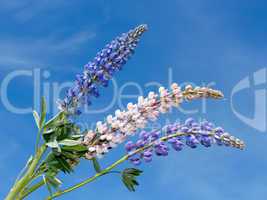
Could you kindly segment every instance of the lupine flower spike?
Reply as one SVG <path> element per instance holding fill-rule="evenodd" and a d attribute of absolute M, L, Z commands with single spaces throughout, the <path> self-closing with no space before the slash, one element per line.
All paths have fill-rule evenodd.
<path fill-rule="evenodd" d="M 146 97 L 140 96 L 135 104 L 130 102 L 125 110 L 117 110 L 114 115 L 109 115 L 102 121 L 97 122 L 95 128 L 91 130 L 84 130 L 76 124 L 74 118 L 81 113 L 84 106 L 90 105 L 92 97 L 99 97 L 99 88 L 107 86 L 114 73 L 120 70 L 134 52 L 140 38 L 147 29 L 147 25 L 141 25 L 110 42 L 104 49 L 99 52 L 93 60 L 85 65 L 82 74 L 77 75 L 74 85 L 69 89 L 65 98 L 59 102 L 60 112 L 47 122 L 47 108 L 45 98 L 42 99 L 40 113 L 33 111 L 34 117 L 38 130 L 34 154 L 28 160 L 26 166 L 18 177 L 7 196 L 5 200 L 23 199 L 27 197 L 33 192 L 43 186 L 47 187 L 50 195 L 46 200 L 51 200 L 82 187 L 107 174 L 114 172 L 119 174 L 123 184 L 131 191 L 135 191 L 135 187 L 138 185 L 137 178 L 143 171 L 130 167 L 120 171 L 112 171 L 119 165 L 126 161 L 130 161 L 133 165 L 139 165 L 143 162 L 151 162 L 154 155 L 164 157 L 168 155 L 171 149 L 179 152 L 187 146 L 194 149 L 200 146 L 209 147 L 213 145 L 228 146 L 240 149 L 245 147 L 244 142 L 226 132 L 223 128 L 215 126 L 208 121 L 198 122 L 191 118 L 182 123 L 174 123 L 157 130 L 143 131 L 149 122 L 157 120 L 161 114 L 167 113 L 174 107 L 178 107 L 183 101 L 190 101 L 202 98 L 220 99 L 224 97 L 220 91 L 205 87 L 195 87 L 188 85 L 182 89 L 174 82 L 169 90 L 161 86 L 158 93 L 150 92 Z M 74 171 L 82 159 L 92 160 L 92 168 L 95 174 L 79 183 L 65 189 L 59 187 L 64 183 L 56 177 L 62 172 L 68 174 Z M 126 142 L 123 156 L 105 168 L 101 166 L 97 158 L 101 157 L 118 145 Z M 139 133 L 139 138 L 129 142 L 130 137 Z"/>
<path fill-rule="evenodd" d="M 91 96 L 98 97 L 99 93 L 98 87 L 101 86 L 107 87 L 109 81 L 113 76 L 114 72 L 121 70 L 123 66 L 131 56 L 133 54 L 141 36 L 147 29 L 147 25 L 141 25 L 128 32 L 123 34 L 112 41 L 102 50 L 98 53 L 92 62 L 87 63 L 84 67 L 83 73 L 76 76 L 76 80 L 74 86 L 68 90 L 67 94 L 64 100 L 59 102 L 59 109 L 69 115 L 77 115 L 81 114 L 80 108 L 85 105 L 91 105 Z"/>
<path fill-rule="evenodd" d="M 115 113 L 115 116 L 110 115 L 107 117 L 105 122 L 97 122 L 95 130 L 90 130 L 85 136 L 84 140 L 84 144 L 88 146 L 87 158 L 90 159 L 96 156 L 100 156 L 106 153 L 111 149 L 117 145 L 125 141 L 127 137 L 135 134 L 138 129 L 144 128 L 149 121 L 155 121 L 159 117 L 160 113 L 165 113 L 169 111 L 172 106 L 178 107 L 183 100 L 189 101 L 194 99 L 203 98 L 222 98 L 223 94 L 219 91 L 204 87 L 202 88 L 198 87 L 194 88 L 188 84 L 183 91 L 176 83 L 173 83 L 171 87 L 171 92 L 163 87 L 159 87 L 159 94 L 152 92 L 149 93 L 147 98 L 142 97 L 142 96 L 138 98 L 138 103 L 136 104 L 130 103 L 126 106 L 128 110 L 124 111 L 117 110 Z"/>
<path fill-rule="evenodd" d="M 244 142 L 237 138 L 224 131 L 224 129 L 220 127 L 216 127 L 211 123 L 207 121 L 204 121 L 200 123 L 196 122 L 194 119 L 190 118 L 183 123 L 177 123 L 168 125 L 161 130 L 155 130 L 147 132 L 142 130 L 139 135 L 139 139 L 135 142 L 129 140 L 124 147 L 129 155 L 129 159 L 132 164 L 137 165 L 141 164 L 142 160 L 145 162 L 151 162 L 152 160 L 153 154 L 159 156 L 167 156 L 171 148 L 176 151 L 180 151 L 186 146 L 191 148 L 195 148 L 199 145 L 202 145 L 206 147 L 211 147 L 213 143 L 222 146 L 229 146 L 240 149 L 242 150 L 245 146 Z"/>

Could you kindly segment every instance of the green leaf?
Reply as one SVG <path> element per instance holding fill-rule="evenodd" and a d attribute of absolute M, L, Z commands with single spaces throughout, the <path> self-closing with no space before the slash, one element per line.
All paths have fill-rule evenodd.
<path fill-rule="evenodd" d="M 38 113 L 36 113 L 38 112 L 34 110 L 33 113 L 34 118 L 37 126 L 38 128 L 39 130 L 40 128 L 40 118 Z"/>
<path fill-rule="evenodd" d="M 59 141 L 60 146 L 61 145 L 68 146 L 74 146 L 82 144 L 81 143 L 81 141 L 79 141 L 68 139 L 63 140 Z"/>
<path fill-rule="evenodd" d="M 55 140 L 47 143 L 46 144 L 47 146 L 51 148 L 58 148 L 59 146 L 58 142 Z"/>
<path fill-rule="evenodd" d="M 48 135 L 53 133 L 54 131 L 55 133 L 55 129 L 50 129 L 45 131 L 44 130 L 43 135 L 49 134 Z"/>
<path fill-rule="evenodd" d="M 43 179 L 46 186 L 49 192 L 51 198 L 53 195 L 53 193 L 49 183 L 46 176 L 44 175 L 43 174 Z"/>
<path fill-rule="evenodd" d="M 132 168 L 129 168 L 125 169 L 122 173 L 122 181 L 129 191 L 134 192 L 137 185 L 138 186 L 139 184 L 136 179 L 136 178 L 142 174 L 142 171 L 138 169 Z"/>
<path fill-rule="evenodd" d="M 61 149 L 58 142 L 57 142 L 55 138 L 53 141 L 49 142 L 46 143 L 47 146 L 53 149 L 57 149 L 59 153 L 60 151 L 61 153 Z"/>
<path fill-rule="evenodd" d="M 45 121 L 47 109 L 45 97 L 42 97 L 41 106 L 41 116 L 39 126 L 40 128 L 44 128 L 43 127 L 45 123 Z"/>
<path fill-rule="evenodd" d="M 127 174 L 137 176 L 141 175 L 141 174 L 144 172 L 140 170 L 135 168 L 128 168 L 124 170 L 124 173 Z"/>
<path fill-rule="evenodd" d="M 53 176 L 54 176 L 60 172 L 58 171 L 61 171 L 65 173 L 70 173 L 74 171 L 73 169 L 79 161 L 79 155 L 76 155 L 71 152 L 66 152 L 62 150 L 63 151 L 59 154 L 57 154 L 54 152 L 53 151 L 48 154 L 46 158 L 41 165 L 42 165 L 46 172 L 46 174 Z"/>
<path fill-rule="evenodd" d="M 101 171 L 101 167 L 97 159 L 95 158 L 92 159 L 92 160 L 94 168 L 97 173 L 100 173 Z"/>
<path fill-rule="evenodd" d="M 51 119 L 44 125 L 44 129 L 49 129 L 55 126 L 55 124 L 59 124 L 58 123 L 65 120 L 65 113 L 63 112 L 59 112 L 58 114 Z"/>
<path fill-rule="evenodd" d="M 58 189 L 62 184 L 62 183 L 57 177 L 49 175 L 46 175 L 47 180 L 54 189 L 58 190 Z"/>
<path fill-rule="evenodd" d="M 73 172 L 73 170 L 71 166 L 65 159 L 60 156 L 57 156 L 56 158 L 60 165 L 61 169 L 64 173 L 69 173 Z"/>
<path fill-rule="evenodd" d="M 54 118 L 48 122 L 47 122 L 45 126 L 44 125 L 43 137 L 46 142 L 49 142 L 55 138 L 59 141 L 66 140 L 64 139 L 77 140 L 83 137 L 80 134 L 80 129 L 74 124 L 69 122 L 68 119 L 65 118 L 65 114 L 63 112 L 62 114 L 58 114 L 56 118 Z M 79 143 L 75 142 L 67 142 L 69 141 L 65 142 L 69 144 L 69 145 L 76 145 Z M 70 144 L 68 143 L 72 143 L 74 144 Z"/>
<path fill-rule="evenodd" d="M 86 146 L 82 145 L 77 145 L 73 146 L 65 146 L 61 147 L 62 149 L 62 150 L 66 151 L 70 151 L 83 152 L 87 152 L 88 150 Z"/>
<path fill-rule="evenodd" d="M 80 139 L 85 135 L 71 135 L 70 137 L 73 139 Z"/>
<path fill-rule="evenodd" d="M 73 152 L 62 151 L 62 153 L 61 154 L 65 156 L 67 158 L 71 160 L 74 160 L 79 158 L 80 157 L 76 154 L 71 153 Z"/>
<path fill-rule="evenodd" d="M 52 173 L 56 173 L 57 174 L 59 170 L 65 173 L 69 173 L 73 171 L 71 166 L 66 160 L 67 158 L 62 155 L 55 155 L 52 151 L 47 157 L 44 162 L 48 171 L 48 172 Z"/>

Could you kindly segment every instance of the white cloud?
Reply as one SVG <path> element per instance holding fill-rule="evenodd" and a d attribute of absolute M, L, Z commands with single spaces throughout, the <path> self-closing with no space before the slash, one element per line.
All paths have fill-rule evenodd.
<path fill-rule="evenodd" d="M 58 0 L 52 0 L 54 1 L 46 0 L 39 1 L 29 0 L 23 0 L 25 1 L 17 0 L 11 0 L 13 1 L 7 0 L 1 0 L 1 5 L 0 10 L 8 13 L 12 15 L 10 16 L 14 18 L 18 21 L 21 22 L 25 22 L 31 19 L 36 16 L 40 15 L 44 12 L 57 9 L 60 7 L 71 4 L 71 2 L 70 1 Z"/>
<path fill-rule="evenodd" d="M 43 38 L 0 38 L 0 44 L 1 42 L 0 51 L 0 63 L 1 69 L 8 69 L 16 67 L 29 67 L 27 68 L 36 67 L 41 67 L 47 65 L 51 65 L 55 64 L 55 58 L 58 56 L 62 56 L 75 53 L 76 51 L 80 50 L 83 46 L 87 44 L 89 40 L 93 39 L 96 35 L 95 33 L 87 30 L 78 32 L 68 37 L 64 38 L 60 38 L 54 35 L 49 37 Z"/>

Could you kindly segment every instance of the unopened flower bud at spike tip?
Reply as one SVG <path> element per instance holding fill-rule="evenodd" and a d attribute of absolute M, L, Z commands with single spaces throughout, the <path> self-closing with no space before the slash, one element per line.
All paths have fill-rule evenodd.
<path fill-rule="evenodd" d="M 148 30 L 148 25 L 146 24 L 141 24 L 143 25 L 139 25 L 136 29 L 136 31 L 139 31 L 137 32 L 142 33 Z"/>

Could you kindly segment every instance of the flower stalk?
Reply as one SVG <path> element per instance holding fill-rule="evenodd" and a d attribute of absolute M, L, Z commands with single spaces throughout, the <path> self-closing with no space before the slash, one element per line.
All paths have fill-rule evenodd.
<path fill-rule="evenodd" d="M 37 166 L 41 159 L 47 148 L 46 145 L 42 145 L 37 151 L 30 165 L 29 165 L 28 169 L 22 178 L 16 182 L 5 199 L 6 200 L 13 200 L 17 198 L 19 199 L 23 199 L 20 196 L 20 192 L 29 184 L 34 177 L 35 176 L 33 176 Z"/>
<path fill-rule="evenodd" d="M 154 141 L 150 143 L 143 147 L 141 147 L 125 155 L 115 162 L 100 172 L 95 174 L 95 175 L 67 189 L 60 191 L 56 192 L 53 196 L 47 198 L 47 200 L 51 200 L 61 196 L 67 193 L 69 193 L 82 187 L 86 185 L 107 174 L 113 170 L 115 168 L 135 155 L 139 154 L 150 148 L 154 145 L 155 145 L 156 141 Z M 188 133 L 178 132 L 173 134 L 164 136 L 159 139 L 160 141 L 165 142 L 173 138 L 190 135 L 195 133 Z"/>

